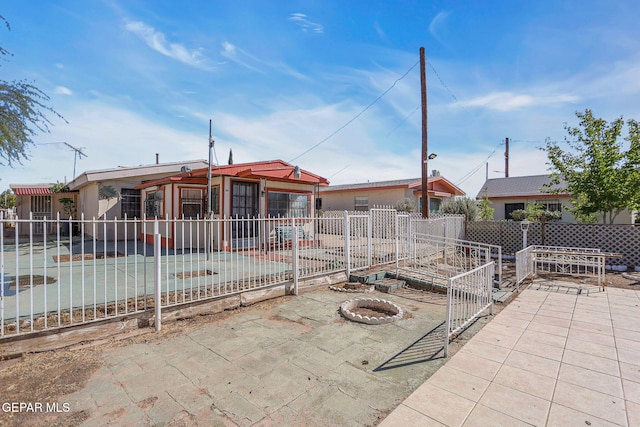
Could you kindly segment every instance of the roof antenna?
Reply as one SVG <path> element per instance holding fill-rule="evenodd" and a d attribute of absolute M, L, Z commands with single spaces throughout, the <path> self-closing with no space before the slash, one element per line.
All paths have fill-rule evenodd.
<path fill-rule="evenodd" d="M 71 145 L 65 142 L 63 143 L 70 148 L 75 151 L 74 156 L 74 163 L 72 181 L 76 176 L 76 161 L 78 158 L 87 157 L 87 155 L 82 152 L 82 149 L 84 149 L 84 147 L 78 148 Z"/>

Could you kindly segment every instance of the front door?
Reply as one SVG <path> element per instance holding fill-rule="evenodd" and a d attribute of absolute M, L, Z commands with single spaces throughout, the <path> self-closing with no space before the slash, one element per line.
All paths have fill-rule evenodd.
<path fill-rule="evenodd" d="M 258 184 L 254 182 L 232 181 L 231 213 L 234 220 L 232 231 L 232 235 L 234 239 L 239 238 L 244 238 L 253 237 L 256 232 L 252 219 L 257 217 L 259 213 Z"/>

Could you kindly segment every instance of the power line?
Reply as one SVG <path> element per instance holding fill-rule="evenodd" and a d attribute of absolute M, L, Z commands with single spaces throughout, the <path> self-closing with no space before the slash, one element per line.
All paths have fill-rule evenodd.
<path fill-rule="evenodd" d="M 434 67 L 429 61 L 428 63 L 429 65 L 440 82 L 445 89 L 449 92 L 452 97 L 456 102 L 458 101 L 457 98 L 449 88 L 444 82 Z"/>
<path fill-rule="evenodd" d="M 299 155 L 290 160 L 290 163 L 305 155 L 325 142 L 334 136 L 354 121 L 375 104 L 390 91 L 395 87 L 397 83 L 406 77 L 409 73 L 414 68 L 420 63 L 418 61 L 413 65 L 399 78 L 394 81 L 393 84 L 366 107 L 343 125 L 326 137 Z"/>
<path fill-rule="evenodd" d="M 442 85 L 451 95 L 453 99 L 457 102 L 457 98 L 450 89 L 444 82 L 437 71 L 431 63 L 427 61 L 427 62 Z M 400 123 L 393 128 L 386 136 L 390 135 L 409 119 L 418 109 L 420 109 L 421 105 L 419 105 L 407 115 L 403 119 Z"/>
<path fill-rule="evenodd" d="M 403 120 L 390 131 L 386 136 L 388 136 L 390 135 L 403 124 L 417 111 L 421 108 L 421 105 L 419 105 L 413 109 L 409 114 L 405 116 Z"/>
<path fill-rule="evenodd" d="M 338 171 L 334 173 L 328 177 L 326 178 L 329 179 L 345 170 L 351 166 L 351 164 L 349 164 L 347 165 Z"/>
<path fill-rule="evenodd" d="M 488 156 L 481 162 L 469 172 L 459 179 L 455 184 L 455 185 L 459 185 L 465 182 L 475 174 L 489 159 L 493 156 L 500 146 L 504 145 L 505 143 L 504 142 L 500 142 Z"/>

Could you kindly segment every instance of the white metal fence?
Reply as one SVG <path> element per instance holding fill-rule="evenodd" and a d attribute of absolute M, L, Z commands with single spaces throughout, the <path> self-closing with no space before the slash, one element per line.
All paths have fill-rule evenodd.
<path fill-rule="evenodd" d="M 396 267 L 400 270 L 418 271 L 425 275 L 430 275 L 434 280 L 439 281 L 444 285 L 450 277 L 472 270 L 495 259 L 497 263 L 497 272 L 492 279 L 498 285 L 502 283 L 502 256 L 501 247 L 493 245 L 478 243 L 441 235 L 428 235 L 415 232 L 408 243 L 408 251 L 400 253 Z"/>
<path fill-rule="evenodd" d="M 492 285 L 495 267 L 495 262 L 489 262 L 470 271 L 465 272 L 450 278 L 448 281 L 445 338 L 444 351 L 445 357 L 448 357 L 448 349 L 449 341 L 458 334 L 474 320 L 478 317 L 489 307 L 491 315 L 493 312 Z"/>
<path fill-rule="evenodd" d="M 526 278 L 531 278 L 540 273 L 548 273 L 586 277 L 595 281 L 596 286 L 603 287 L 605 278 L 605 265 L 607 254 L 600 251 L 600 249 L 590 248 L 559 247 L 532 245 L 516 253 L 516 274 L 518 287 Z"/>
<path fill-rule="evenodd" d="M 147 219 L 33 219 L 11 218 L 12 233 L 0 233 L 0 338 L 134 314 L 166 307 L 225 296 L 286 283 L 292 284 L 296 293 L 299 280 L 396 262 L 408 254 L 410 229 L 427 226 L 427 221 L 385 209 L 369 212 L 336 216 L 297 218 Z M 463 229 L 463 217 L 449 217 L 435 220 L 444 234 Z M 3 228 L 8 221 L 0 216 Z"/>
<path fill-rule="evenodd" d="M 532 245 L 517 252 L 516 253 L 516 289 L 519 290 L 519 286 L 528 278 L 532 278 L 535 273 L 534 268 L 534 261 L 533 250 Z"/>

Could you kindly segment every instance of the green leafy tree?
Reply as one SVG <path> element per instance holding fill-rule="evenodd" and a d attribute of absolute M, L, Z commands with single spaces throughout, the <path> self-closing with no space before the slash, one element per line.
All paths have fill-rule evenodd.
<path fill-rule="evenodd" d="M 625 123 L 622 117 L 608 123 L 603 119 L 593 117 L 591 110 L 587 109 L 584 113 L 575 112 L 580 121 L 578 128 L 565 125 L 569 138 L 564 137 L 568 150 L 562 149 L 557 143 L 547 140 L 545 148 L 551 169 L 552 182 L 548 188 L 549 192 L 567 192 L 571 194 L 573 206 L 570 210 L 579 218 L 588 219 L 597 214 L 607 223 L 612 223 L 618 214 L 625 209 L 638 209 L 640 205 L 640 126 L 638 122 L 631 119 L 626 122 L 628 134 L 625 139 L 629 148 L 625 151 L 620 140 Z M 563 188 L 551 188 L 562 184 Z"/>
<path fill-rule="evenodd" d="M 8 209 L 13 208 L 16 206 L 17 200 L 16 196 L 12 191 L 11 189 L 8 189 L 0 193 L 0 209 Z"/>
<path fill-rule="evenodd" d="M 52 124 L 44 113 L 51 113 L 61 118 L 59 114 L 46 104 L 50 99 L 45 93 L 32 84 L 24 80 L 11 82 L 0 79 L 0 160 L 0 164 L 11 166 L 15 163 L 21 163 L 21 159 L 27 159 L 26 149 L 29 145 L 33 145 L 33 137 L 39 133 L 48 133 Z M 0 56 L 4 57 L 13 55 L 8 51 L 0 46 Z M 0 21 L 4 22 L 9 31 L 11 27 L 4 17 L 0 16 Z"/>
<path fill-rule="evenodd" d="M 465 215 L 465 221 L 476 221 L 479 216 L 479 210 L 475 200 L 468 197 L 457 197 L 445 200 L 441 205 L 440 212 L 444 214 L 456 214 Z"/>
<path fill-rule="evenodd" d="M 480 201 L 478 205 L 479 213 L 481 220 L 485 221 L 492 220 L 494 216 L 494 208 L 490 207 L 490 201 L 488 195 L 488 190 L 485 186 L 483 196 Z"/>

